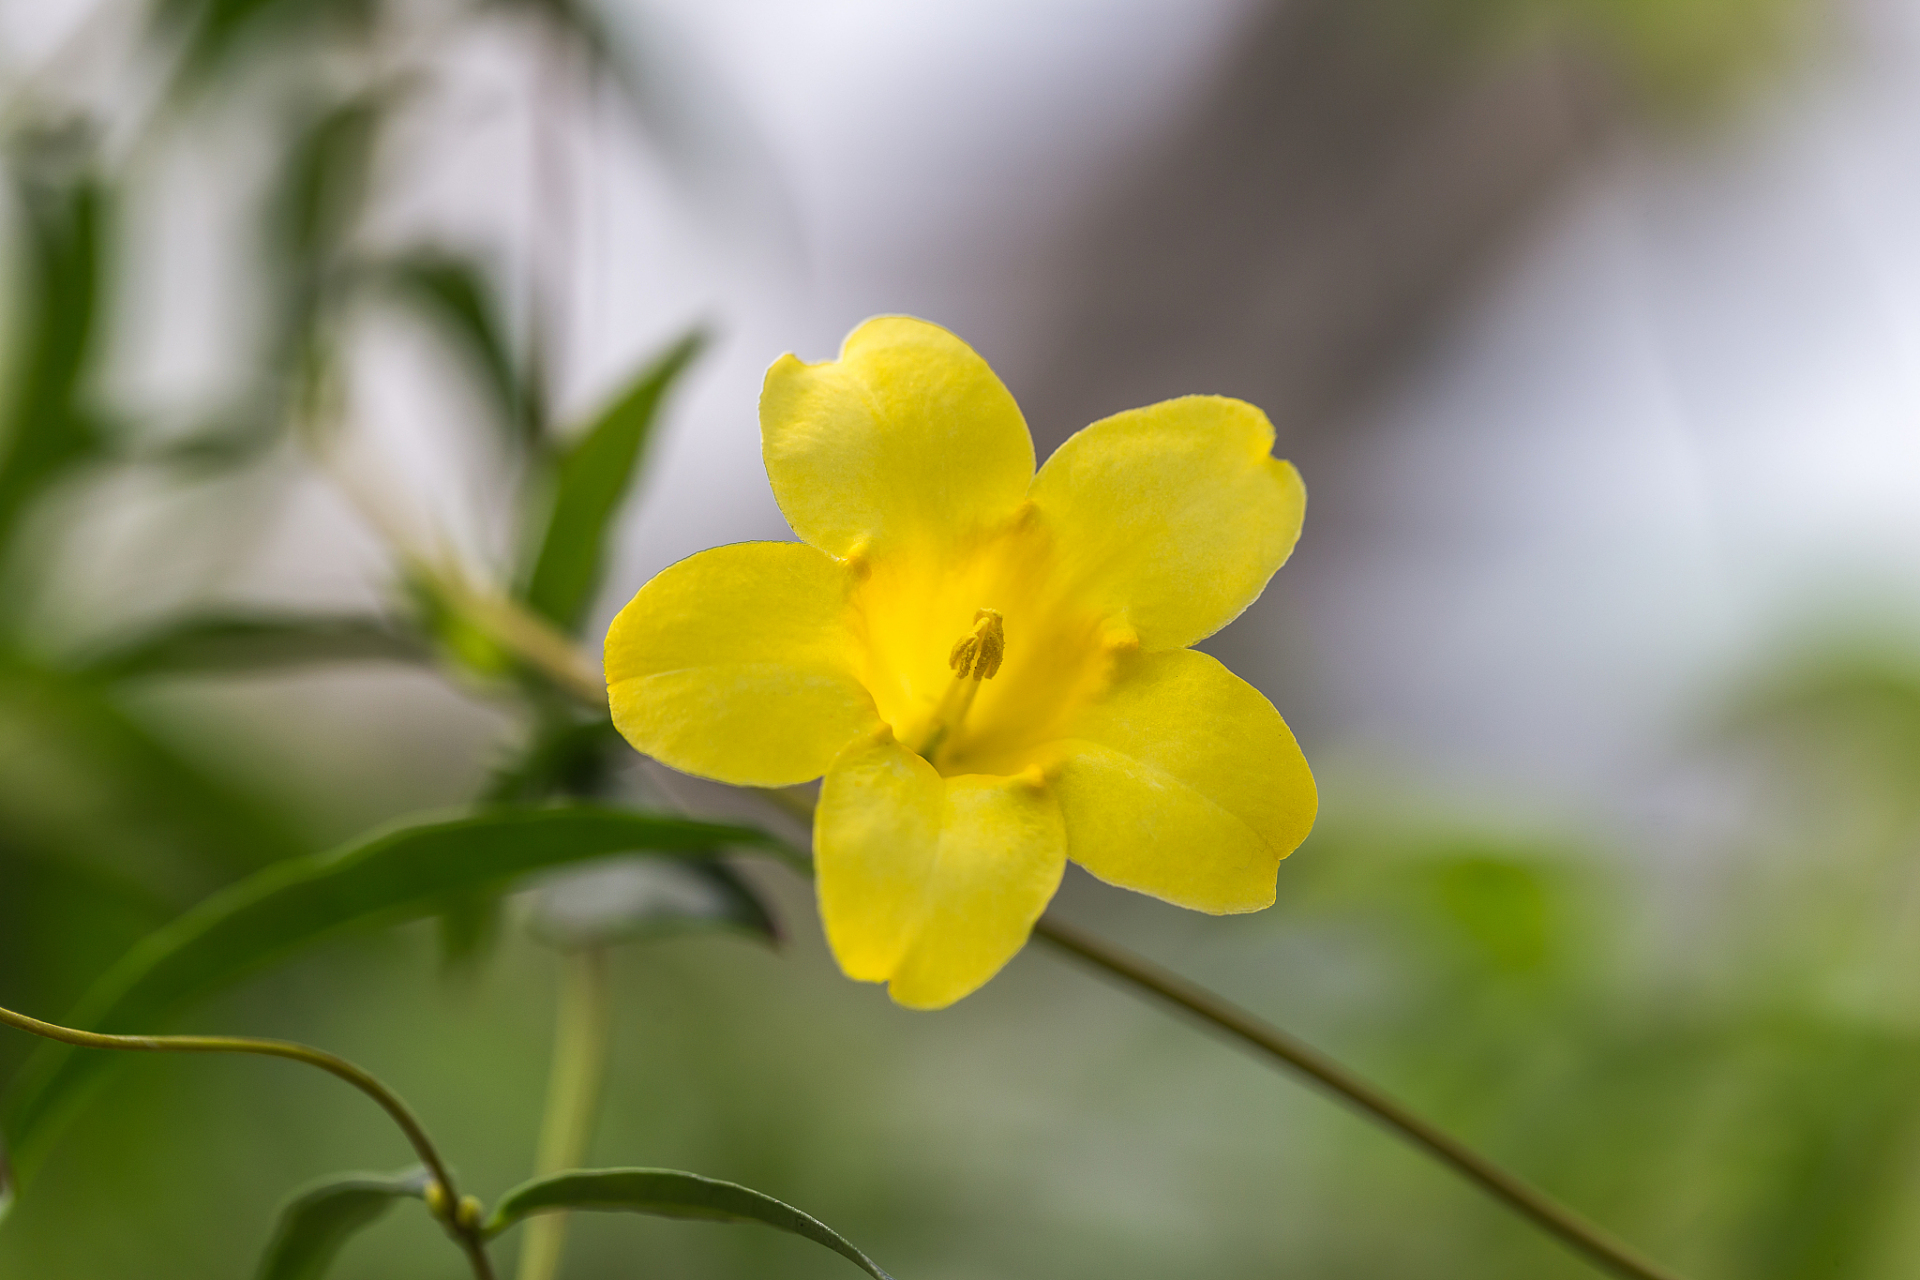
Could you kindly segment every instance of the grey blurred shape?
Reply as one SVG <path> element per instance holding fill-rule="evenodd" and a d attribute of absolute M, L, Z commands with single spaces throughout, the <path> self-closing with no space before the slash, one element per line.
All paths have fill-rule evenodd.
<path fill-rule="evenodd" d="M 1185 124 L 1132 164 L 1078 232 L 1064 258 L 1052 349 L 1023 393 L 1043 454 L 1080 425 L 1121 409 L 1191 392 L 1229 393 L 1264 406 L 1287 437 L 1335 421 L 1379 380 L 1556 186 L 1610 110 L 1595 78 L 1550 44 L 1491 60 L 1398 36 L 1380 7 L 1342 0 L 1268 4 L 1256 17 Z"/>
<path fill-rule="evenodd" d="M 536 938 L 549 945 L 567 950 L 595 948 L 673 935 L 717 924 L 773 936 L 771 923 L 764 910 L 732 875 L 715 867 L 669 863 L 659 859 L 636 857 L 611 861 L 557 877 L 537 893 L 527 926 Z"/>

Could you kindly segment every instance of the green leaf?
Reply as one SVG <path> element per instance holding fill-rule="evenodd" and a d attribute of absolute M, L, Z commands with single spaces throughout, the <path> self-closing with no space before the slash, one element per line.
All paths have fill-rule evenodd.
<path fill-rule="evenodd" d="M 876 1280 L 891 1280 L 887 1273 L 851 1243 L 813 1217 L 774 1198 L 742 1186 L 680 1171 L 638 1168 L 570 1171 L 527 1182 L 505 1194 L 485 1227 L 489 1236 L 496 1235 L 534 1214 L 570 1210 L 632 1212 L 664 1217 L 738 1223 L 759 1223 L 812 1240 L 844 1256 Z"/>
<path fill-rule="evenodd" d="M 348 27 L 364 27 L 372 11 L 371 0 L 163 0 L 156 12 L 156 32 L 172 43 L 185 33 L 186 49 L 179 63 L 178 84 L 193 87 L 216 77 L 248 36 L 276 28 L 283 37 L 310 33 L 316 22 L 333 22 Z"/>
<path fill-rule="evenodd" d="M 541 732 L 520 758 L 498 771 L 485 792 L 489 803 L 530 803 L 560 795 L 584 797 L 600 793 L 613 771 L 616 755 L 628 749 L 608 718 L 603 718 L 558 724 Z"/>
<path fill-rule="evenodd" d="M 634 479 L 665 393 L 707 342 L 704 332 L 689 333 L 642 373 L 619 398 L 606 408 L 560 462 L 551 514 L 526 586 L 525 599 L 531 607 L 569 631 L 579 630 L 601 582 L 605 550 L 615 516 Z"/>
<path fill-rule="evenodd" d="M 224 408 L 198 437 L 183 441 L 175 462 L 210 469 L 243 463 L 278 443 L 290 423 L 306 416 L 329 394 L 338 359 L 331 319 L 347 286 L 355 281 L 344 248 L 365 207 L 372 181 L 372 161 L 393 93 L 374 91 L 327 103 L 300 118 L 276 141 L 280 162 L 261 203 L 261 270 L 254 273 L 261 315 L 253 358 L 257 372 L 234 403 Z"/>
<path fill-rule="evenodd" d="M 216 885 L 253 873 L 265 864 L 311 853 L 284 814 L 262 799 L 211 772 L 133 716 L 96 683 L 24 664 L 0 662 L 0 735 L 22 736 L 33 744 L 32 769 L 20 762 L 0 775 L 0 821 L 71 857 L 90 851 L 124 868 L 143 861 L 151 871 L 170 863 L 186 876 L 162 876 L 178 882 L 179 892 L 166 894 L 178 904 L 193 901 Z"/>
<path fill-rule="evenodd" d="M 694 858 L 714 858 L 728 845 L 778 849 L 777 841 L 754 829 L 604 807 L 574 806 L 498 810 L 395 827 L 330 853 L 279 863 L 221 892 L 145 939 L 105 976 L 66 1024 L 106 1032 L 151 1031 L 188 1002 L 345 930 L 395 923 L 435 914 L 456 894 L 506 885 L 533 872 L 621 854 L 644 852 Z M 29 1168 L 42 1150 L 55 1123 L 75 1102 L 77 1088 L 98 1071 L 105 1058 L 76 1055 L 64 1045 L 46 1044 L 23 1067 L 9 1098 L 8 1125 Z"/>
<path fill-rule="evenodd" d="M 272 213 L 280 249 L 294 258 L 299 268 L 311 270 L 335 252 L 360 213 L 368 192 L 374 148 L 388 102 L 378 95 L 349 98 L 314 117 L 293 139 L 273 197 Z"/>
<path fill-rule="evenodd" d="M 423 1168 L 392 1175 L 361 1174 L 336 1176 L 320 1181 L 297 1193 L 284 1207 L 257 1274 L 259 1280 L 321 1280 L 349 1238 L 384 1216 L 399 1198 L 423 1198 L 430 1178 Z"/>
<path fill-rule="evenodd" d="M 103 283 L 102 246 L 109 199 L 104 188 L 90 177 L 70 172 L 82 162 L 72 154 L 84 145 L 71 140 L 42 139 L 37 150 L 16 165 L 18 203 L 23 213 L 22 278 L 24 302 L 10 327 L 16 344 L 5 363 L 10 378 L 5 401 L 0 406 L 0 548 L 6 544 L 28 505 L 54 480 L 101 451 L 103 443 L 98 425 L 81 401 L 94 344 Z"/>
<path fill-rule="evenodd" d="M 470 360 L 492 402 L 518 444 L 533 444 L 540 435 L 539 394 L 524 376 L 513 357 L 506 328 L 486 274 L 477 263 L 448 254 L 436 252 L 419 254 L 391 265 L 387 274 L 402 294 L 447 330 Z"/>
<path fill-rule="evenodd" d="M 110 681 L 170 675 L 246 672 L 366 660 L 427 661 L 431 656 L 426 646 L 376 618 L 354 615 L 282 615 L 233 613 L 187 616 L 123 639 L 81 661 L 76 673 Z"/>

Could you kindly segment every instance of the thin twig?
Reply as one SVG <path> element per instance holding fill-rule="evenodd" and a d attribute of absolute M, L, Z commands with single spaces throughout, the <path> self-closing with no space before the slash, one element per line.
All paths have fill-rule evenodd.
<path fill-rule="evenodd" d="M 1629 1280 L 1681 1280 L 1677 1273 L 1664 1269 L 1427 1121 L 1316 1050 L 1205 989 L 1118 946 L 1047 915 L 1035 926 L 1034 935 L 1088 962 L 1137 991 L 1165 1000 L 1207 1025 L 1265 1053 L 1306 1076 L 1339 1099 L 1410 1142 L 1605 1270 Z M 573 660 L 562 661 L 544 645 L 523 645 L 519 656 L 548 672 L 555 682 L 586 697 L 585 681 L 577 673 L 591 661 L 576 650 Z M 762 790 L 761 794 L 797 816 L 811 811 L 804 798 L 790 791 Z M 808 876 L 812 869 L 806 861 L 783 855 L 782 860 Z"/>
<path fill-rule="evenodd" d="M 280 1058 L 311 1065 L 348 1083 L 376 1102 L 402 1131 L 440 1190 L 436 1199 L 445 1206 L 442 1221 L 467 1256 L 477 1280 L 495 1280 L 476 1223 L 469 1228 L 459 1208 L 461 1201 L 450 1171 L 423 1126 L 400 1097 L 370 1073 L 336 1054 L 294 1042 L 240 1037 L 112 1035 L 66 1028 L 0 1007 L 0 1024 L 81 1048 L 122 1051 L 172 1053 L 226 1053 Z"/>
<path fill-rule="evenodd" d="M 1138 955 L 1049 915 L 1035 924 L 1034 935 L 1096 967 L 1107 976 L 1166 1001 L 1206 1025 L 1272 1057 L 1304 1075 L 1342 1101 L 1418 1147 L 1605 1270 L 1631 1280 L 1680 1280 L 1676 1273 L 1664 1269 L 1467 1146 L 1323 1054 L 1221 997 Z"/>

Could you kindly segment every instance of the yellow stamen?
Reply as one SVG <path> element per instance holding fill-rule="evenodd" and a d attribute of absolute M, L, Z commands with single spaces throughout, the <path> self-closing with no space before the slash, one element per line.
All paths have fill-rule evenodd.
<path fill-rule="evenodd" d="M 931 762 L 937 749 L 958 729 L 970 708 L 983 680 L 992 678 L 1002 666 L 1005 649 L 1004 628 L 1000 612 L 984 608 L 976 611 L 974 628 L 954 644 L 948 661 L 955 674 L 934 714 L 930 731 L 917 753 Z"/>
<path fill-rule="evenodd" d="M 981 609 L 976 612 L 974 629 L 955 644 L 950 654 L 950 665 L 959 678 L 988 679 L 997 674 L 1003 660 L 1005 643 L 1001 615 L 993 609 Z"/>

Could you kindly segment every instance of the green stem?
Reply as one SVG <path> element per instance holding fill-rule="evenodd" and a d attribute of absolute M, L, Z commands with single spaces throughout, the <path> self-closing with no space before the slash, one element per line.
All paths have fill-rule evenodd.
<path fill-rule="evenodd" d="M 587 1156 L 599 1104 L 607 1059 L 611 1011 L 606 952 L 598 947 L 565 953 L 548 1098 L 537 1153 L 537 1174 L 546 1175 L 580 1167 Z M 564 1254 L 569 1218 L 564 1212 L 539 1215 L 526 1224 L 517 1280 L 556 1280 Z"/>
<path fill-rule="evenodd" d="M 293 1042 L 239 1037 L 109 1035 L 63 1027 L 0 1007 L 0 1024 L 81 1048 L 157 1053 L 224 1053 L 283 1058 L 316 1067 L 355 1087 L 379 1105 L 401 1130 L 440 1189 L 435 1199 L 444 1206 L 441 1220 L 467 1257 L 477 1280 L 495 1280 L 478 1228 L 477 1216 L 459 1213 L 460 1200 L 450 1171 L 426 1131 L 403 1100 L 374 1076 L 347 1060 L 326 1051 Z M 470 1227 L 463 1219 L 470 1216 L 476 1219 Z"/>
<path fill-rule="evenodd" d="M 1240 1040 L 1302 1073 L 1352 1107 L 1395 1132 L 1606 1271 L 1633 1280 L 1680 1280 L 1676 1273 L 1664 1269 L 1463 1144 L 1325 1056 L 1207 990 L 1128 951 L 1047 916 L 1035 926 L 1035 935 L 1086 961 L 1131 988 L 1167 1001 L 1214 1029 Z M 810 805 L 788 791 L 762 791 L 792 813 Z M 810 867 L 797 860 L 787 860 L 810 875 Z M 553 664 L 557 679 L 564 664 Z"/>
<path fill-rule="evenodd" d="M 1132 988 L 1160 998 L 1207 1025 L 1265 1053 L 1306 1076 L 1328 1092 L 1437 1159 L 1604 1270 L 1631 1280 L 1679 1280 L 1677 1274 L 1661 1267 L 1470 1148 L 1316 1050 L 1213 993 L 1148 960 L 1048 915 L 1035 925 L 1034 934 Z"/>

